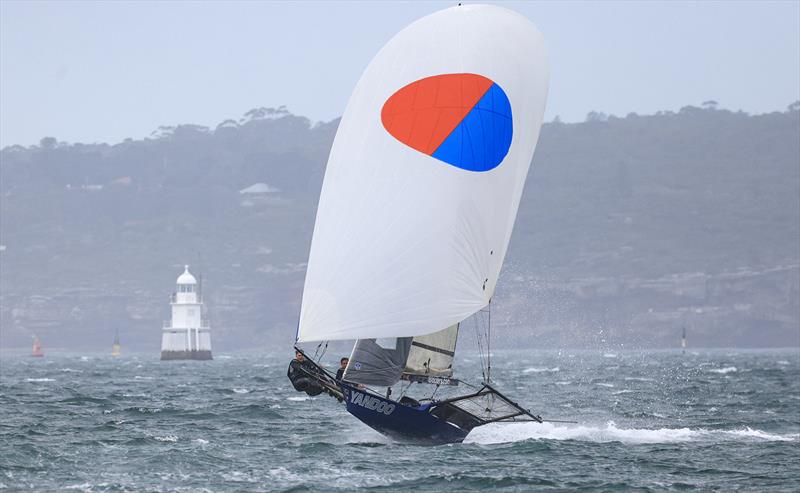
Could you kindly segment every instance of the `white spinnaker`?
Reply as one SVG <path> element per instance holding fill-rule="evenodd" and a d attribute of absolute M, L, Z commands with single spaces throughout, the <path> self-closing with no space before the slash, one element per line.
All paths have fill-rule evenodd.
<path fill-rule="evenodd" d="M 515 12 L 495 6 L 471 5 L 448 8 L 416 21 L 391 39 L 370 63 L 355 88 L 340 123 L 329 158 L 319 203 L 307 270 L 298 330 L 298 341 L 414 336 L 441 330 L 462 321 L 488 304 L 493 294 L 506 251 L 544 113 L 548 81 L 548 67 L 542 36 L 531 22 Z M 381 107 L 394 92 L 410 83 L 432 75 L 475 72 L 492 80 L 504 90 L 512 106 L 513 136 L 509 152 L 499 166 L 486 172 L 468 171 L 446 164 L 403 144 L 388 133 L 381 123 Z"/>

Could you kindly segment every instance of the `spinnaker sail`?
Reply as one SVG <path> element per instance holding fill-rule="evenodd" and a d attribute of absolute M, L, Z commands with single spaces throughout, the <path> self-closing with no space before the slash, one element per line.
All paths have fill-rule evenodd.
<path fill-rule="evenodd" d="M 297 337 L 299 342 L 329 340 L 419 336 L 452 327 L 487 305 L 494 293 L 543 118 L 548 84 L 548 67 L 541 33 L 524 17 L 507 9 L 486 5 L 466 5 L 446 9 L 416 21 L 391 39 L 371 62 L 357 84 L 341 120 L 328 161 L 320 197 L 304 288 Z"/>

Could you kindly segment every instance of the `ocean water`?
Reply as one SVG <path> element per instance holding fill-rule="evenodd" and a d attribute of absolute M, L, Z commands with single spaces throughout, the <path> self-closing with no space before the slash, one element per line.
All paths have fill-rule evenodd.
<path fill-rule="evenodd" d="M 155 355 L 124 355 L 119 358 L 87 354 L 50 354 L 41 359 L 4 354 L 0 362 L 0 489 L 42 491 L 339 491 L 374 490 L 397 491 L 800 491 L 800 354 L 797 349 L 769 351 L 712 350 L 686 352 L 494 351 L 493 380 L 500 389 L 545 418 L 575 420 L 578 424 L 545 423 L 495 424 L 473 430 L 463 444 L 428 446 L 395 443 L 362 425 L 329 396 L 310 397 L 294 392 L 284 374 L 290 355 L 218 354 L 213 362 L 160 362 Z M 461 378 L 479 376 L 478 355 L 466 353 L 456 361 Z"/>

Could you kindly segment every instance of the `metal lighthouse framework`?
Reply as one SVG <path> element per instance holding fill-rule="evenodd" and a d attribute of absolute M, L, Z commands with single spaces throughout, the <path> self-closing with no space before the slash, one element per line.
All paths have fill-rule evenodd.
<path fill-rule="evenodd" d="M 203 316 L 203 303 L 201 289 L 201 285 L 185 265 L 185 270 L 177 279 L 177 289 L 170 297 L 171 313 L 171 320 L 164 323 L 162 330 L 162 339 L 161 360 L 212 360 L 210 328 Z"/>

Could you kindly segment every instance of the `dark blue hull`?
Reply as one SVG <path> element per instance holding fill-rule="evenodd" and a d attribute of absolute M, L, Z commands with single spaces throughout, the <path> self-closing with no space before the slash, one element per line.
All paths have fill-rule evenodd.
<path fill-rule="evenodd" d="M 422 404 L 415 406 L 411 404 L 403 404 L 361 390 L 345 382 L 340 382 L 348 412 L 372 428 L 381 433 L 399 441 L 437 444 L 462 442 L 468 434 L 470 430 L 465 430 L 446 422 L 430 413 L 432 404 Z"/>

